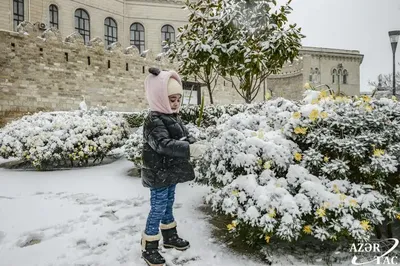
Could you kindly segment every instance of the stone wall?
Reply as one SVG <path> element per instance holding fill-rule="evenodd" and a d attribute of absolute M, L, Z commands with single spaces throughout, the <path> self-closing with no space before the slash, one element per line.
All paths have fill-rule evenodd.
<path fill-rule="evenodd" d="M 299 100 L 303 98 L 303 94 L 304 90 L 302 89 L 304 85 L 303 80 L 303 73 L 298 73 L 296 74 L 277 77 L 270 77 L 268 80 L 268 90 L 273 97 L 281 97 L 289 99 Z"/>
<path fill-rule="evenodd" d="M 0 31 L 0 91 L 0 119 L 7 117 L 14 117 L 29 112 L 74 110 L 78 109 L 83 95 L 88 107 L 107 106 L 109 110 L 120 111 L 136 111 L 147 108 L 144 89 L 144 80 L 148 73 L 148 68 L 154 66 L 160 67 L 164 69 L 176 69 L 175 65 L 171 64 L 164 58 L 155 61 L 155 55 L 150 51 L 145 58 L 140 57 L 135 47 L 122 48 L 120 44 L 116 43 L 111 50 L 105 50 L 102 40 L 98 38 L 93 38 L 89 46 L 85 46 L 81 36 L 75 33 L 67 37 L 65 41 L 61 41 L 61 37 L 57 32 L 47 31 L 43 34 L 30 23 L 26 23 L 20 32 Z M 227 84 L 221 80 L 215 92 L 215 103 L 222 103 L 243 102 L 239 95 Z M 209 103 L 207 90 L 203 86 L 202 91 L 206 97 L 206 104 Z"/>
<path fill-rule="evenodd" d="M 71 36 L 68 42 L 61 42 L 56 37 L 45 39 L 39 38 L 33 33 L 29 35 L 14 32 L 0 31 L 0 48 L 2 52 L 0 56 L 0 111 L 3 116 L 7 112 L 34 112 L 40 110 L 65 110 L 78 109 L 79 104 L 82 100 L 82 94 L 86 99 L 86 103 L 90 106 L 105 105 L 111 110 L 122 111 L 131 111 L 143 109 L 146 105 L 143 83 L 148 67 L 156 65 L 168 68 L 169 64 L 153 60 L 150 53 L 147 58 L 140 57 L 133 47 L 124 51 L 118 44 L 112 51 L 105 51 L 101 40 L 94 40 L 91 46 L 84 46 L 80 35 Z"/>

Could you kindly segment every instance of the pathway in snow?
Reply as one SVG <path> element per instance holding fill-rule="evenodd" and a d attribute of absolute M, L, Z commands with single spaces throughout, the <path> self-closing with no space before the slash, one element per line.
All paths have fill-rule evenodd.
<path fill-rule="evenodd" d="M 43 172 L 21 171 L 0 169 L 0 266 L 101 265 L 107 266 L 122 265 L 146 265 L 140 258 L 140 248 L 139 243 L 149 209 L 149 190 L 142 187 L 140 179 L 126 176 L 132 164 L 124 159 L 108 165 L 75 170 Z M 172 250 L 163 250 L 168 265 L 206 266 L 210 265 L 243 265 L 254 266 L 262 264 L 245 257 L 234 254 L 211 237 L 211 226 L 205 214 L 198 209 L 202 204 L 202 198 L 206 192 L 205 188 L 186 183 L 178 186 L 175 213 L 180 234 L 191 242 L 191 248 L 184 252 Z M 287 261 L 275 265 L 288 265 Z"/>

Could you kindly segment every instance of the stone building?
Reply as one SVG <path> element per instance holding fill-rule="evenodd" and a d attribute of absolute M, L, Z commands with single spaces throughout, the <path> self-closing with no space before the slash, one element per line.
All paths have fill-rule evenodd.
<path fill-rule="evenodd" d="M 159 65 L 168 68 L 175 68 L 163 60 L 159 61 L 154 60 L 157 55 L 163 51 L 162 42 L 166 39 L 174 40 L 180 26 L 186 23 L 186 11 L 182 9 L 183 1 L 175 0 L 36 0 L 0 0 L 0 83 L 0 118 L 10 116 L 11 112 L 18 114 L 43 110 L 66 110 L 77 109 L 83 94 L 89 106 L 106 105 L 112 110 L 123 111 L 135 111 L 147 107 L 144 97 L 143 82 L 149 66 Z M 341 91 L 349 95 L 360 94 L 360 65 L 364 57 L 357 51 L 309 47 L 303 47 L 299 58 L 292 63 L 287 63 L 279 74 L 270 76 L 255 100 L 262 101 L 266 92 L 270 91 L 273 96 L 281 96 L 291 99 L 300 99 L 303 92 L 303 85 L 307 82 L 315 86 L 326 84 L 335 90 L 340 86 Z M 215 103 L 240 103 L 244 102 L 227 81 L 219 80 L 214 95 Z M 20 21 L 31 21 L 34 25 L 25 25 L 24 30 L 15 32 Z M 200 94 L 204 95 L 208 104 L 208 94 L 203 88 L 193 97 L 200 101 Z M 50 26 L 58 28 L 60 33 L 45 30 Z"/>
<path fill-rule="evenodd" d="M 176 0 L 0 0 L 0 29 L 15 31 L 18 24 L 24 20 L 41 25 L 43 29 L 53 26 L 58 28 L 64 38 L 73 31 L 78 30 L 83 35 L 86 43 L 92 38 L 97 37 L 102 37 L 107 45 L 117 41 L 124 47 L 135 44 L 142 51 L 149 49 L 156 53 L 162 52 L 162 41 L 169 38 L 173 39 L 177 33 L 177 28 L 185 24 L 187 15 L 182 7 L 184 1 Z"/>
<path fill-rule="evenodd" d="M 297 99 L 301 98 L 302 92 L 301 88 L 308 82 L 313 88 L 323 84 L 327 85 L 334 91 L 339 91 L 347 95 L 360 95 L 360 66 L 363 60 L 363 56 L 359 51 L 311 47 L 303 47 L 300 52 L 300 59 L 290 64 L 288 63 L 279 74 L 270 76 L 267 82 L 267 88 L 274 95 L 292 99 Z M 327 88 L 325 85 L 320 88 Z"/>

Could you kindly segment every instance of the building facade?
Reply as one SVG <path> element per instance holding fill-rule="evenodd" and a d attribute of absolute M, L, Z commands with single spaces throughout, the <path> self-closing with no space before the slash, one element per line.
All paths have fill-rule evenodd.
<path fill-rule="evenodd" d="M 360 95 L 360 66 L 363 60 L 363 56 L 360 51 L 312 47 L 301 47 L 299 59 L 292 63 L 286 64 L 280 73 L 269 77 L 267 83 L 267 87 L 272 95 L 280 96 L 291 99 L 301 99 L 303 91 L 299 88 L 303 88 L 304 84 L 309 83 L 311 87 L 319 87 L 327 90 L 327 86 L 334 91 L 339 91 L 347 95 Z"/>
<path fill-rule="evenodd" d="M 149 49 L 155 53 L 162 52 L 162 42 L 167 39 L 174 40 L 178 28 L 185 24 L 187 15 L 185 10 L 182 9 L 183 1 L 173 0 L 156 1 L 156 0 L 141 1 L 135 0 L 0 0 L 0 29 L 15 31 L 18 24 L 25 20 L 35 24 L 36 23 L 44 29 L 49 28 L 50 26 L 58 28 L 63 38 L 75 30 L 81 33 L 84 37 L 85 43 L 88 43 L 91 38 L 98 37 L 103 38 L 105 45 L 118 41 L 124 47 L 131 45 L 136 45 L 141 52 Z"/>

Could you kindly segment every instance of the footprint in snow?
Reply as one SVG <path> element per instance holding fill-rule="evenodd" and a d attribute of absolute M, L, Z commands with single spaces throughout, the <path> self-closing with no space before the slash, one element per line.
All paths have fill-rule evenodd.
<path fill-rule="evenodd" d="M 44 237 L 43 231 L 39 233 L 31 233 L 22 239 L 21 238 L 18 242 L 17 240 L 17 246 L 21 247 L 22 248 L 33 245 L 41 243 Z"/>
<path fill-rule="evenodd" d="M 100 217 L 105 218 L 107 218 L 111 220 L 111 221 L 115 221 L 119 219 L 115 214 L 116 211 L 111 210 L 113 211 L 108 211 L 104 212 L 101 216 L 100 214 Z"/>

